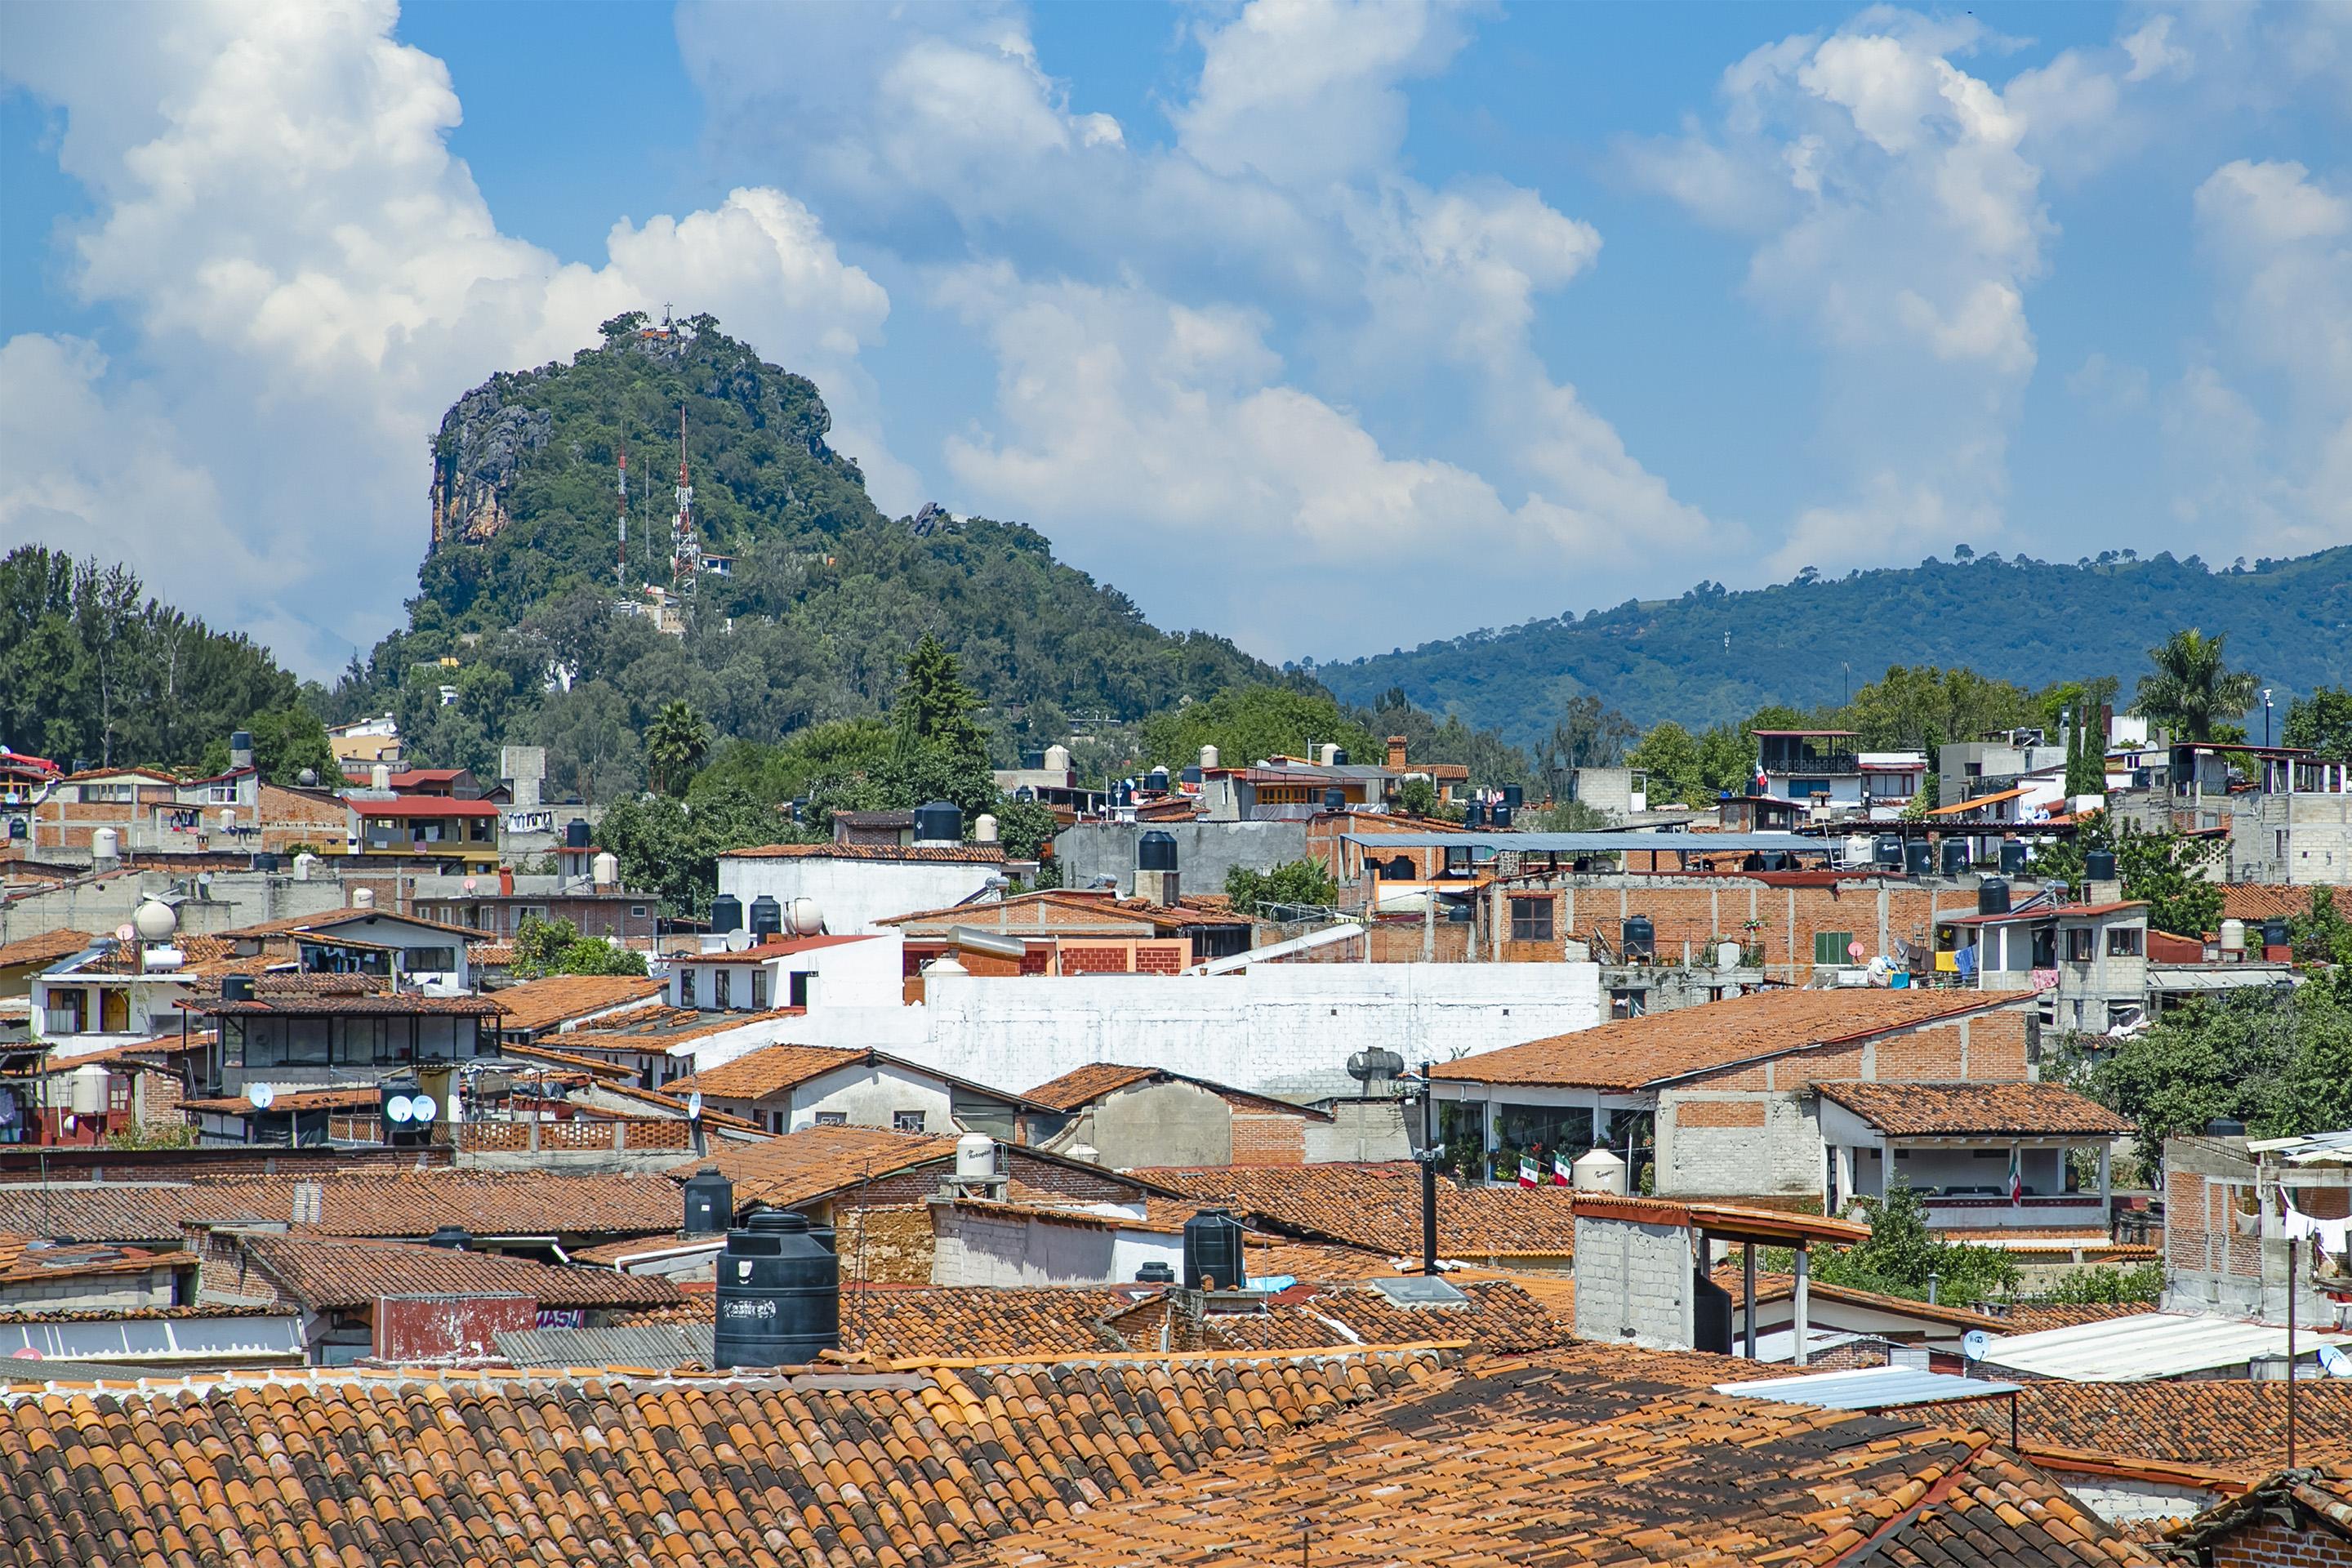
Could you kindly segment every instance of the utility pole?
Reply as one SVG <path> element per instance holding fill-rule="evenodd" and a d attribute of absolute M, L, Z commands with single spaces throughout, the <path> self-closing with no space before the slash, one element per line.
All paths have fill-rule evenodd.
<path fill-rule="evenodd" d="M 1419 1157 L 1422 1168 L 1422 1247 L 1423 1278 L 1433 1279 L 1437 1276 L 1437 1163 L 1442 1147 L 1436 1141 L 1433 1086 L 1433 1062 L 1424 1061 L 1422 1070 L 1423 1139 Z"/>
<path fill-rule="evenodd" d="M 618 548 L 616 564 L 616 588 L 625 597 L 626 593 L 626 555 L 628 531 L 628 488 L 625 430 L 617 446 Z"/>

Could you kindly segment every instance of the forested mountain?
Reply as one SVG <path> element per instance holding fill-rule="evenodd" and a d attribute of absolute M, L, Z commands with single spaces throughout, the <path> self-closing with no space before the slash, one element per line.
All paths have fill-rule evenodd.
<path fill-rule="evenodd" d="M 665 703 L 684 699 L 725 739 L 772 742 L 814 722 L 879 712 L 899 682 L 909 649 L 929 632 L 958 658 L 964 679 L 988 698 L 993 744 L 1003 751 L 1066 738 L 1075 721 L 1114 725 L 1234 684 L 1283 678 L 1218 636 L 1160 633 L 1124 595 L 1055 561 L 1045 537 L 1024 527 L 927 510 L 919 520 L 888 520 L 871 503 L 856 464 L 826 446 L 830 417 L 812 383 L 761 361 L 706 315 L 663 332 L 633 313 L 606 323 L 603 342 L 565 363 L 498 376 L 457 401 L 432 441 L 433 541 L 406 630 L 385 639 L 335 693 L 336 717 L 394 710 L 415 755 L 494 772 L 499 741 L 545 742 L 552 785 L 605 797 L 645 778 L 637 740 Z M 678 468 L 681 405 L 698 530 L 707 549 L 734 557 L 731 574 L 704 574 L 685 637 L 664 635 L 645 616 L 615 614 L 616 600 L 669 582 L 667 524 Z M 616 457 L 626 442 L 632 510 L 626 577 L 617 580 Z"/>
<path fill-rule="evenodd" d="M 1532 745 L 1548 731 L 1570 699 L 1590 693 L 1645 726 L 1670 717 L 1690 727 L 1740 720 L 1764 705 L 1832 706 L 1895 666 L 1962 667 L 2028 688 L 2113 676 L 2129 691 L 2151 648 L 2182 626 L 2228 634 L 2231 660 L 2276 689 L 2276 701 L 2352 680 L 2352 546 L 2305 557 L 2210 571 L 2195 557 L 2139 560 L 2114 552 L 2071 565 L 1991 554 L 1736 592 L 1705 583 L 1674 601 L 1644 602 L 1470 635 L 1355 661 L 1307 667 L 1342 700 L 1364 704 L 1398 687 L 1417 705 Z"/>
<path fill-rule="evenodd" d="M 147 595 L 140 578 L 124 566 L 77 562 L 63 552 L 26 543 L 0 559 L 0 742 L 65 766 L 136 763 L 194 766 L 211 747 L 225 750 L 228 731 L 261 716 L 285 714 L 303 697 L 300 684 L 243 634 L 222 634 Z"/>

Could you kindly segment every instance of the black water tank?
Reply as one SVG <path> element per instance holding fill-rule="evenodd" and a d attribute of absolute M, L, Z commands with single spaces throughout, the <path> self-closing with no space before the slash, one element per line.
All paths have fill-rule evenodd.
<path fill-rule="evenodd" d="M 26 819 L 21 817 L 13 817 L 8 821 L 7 835 L 11 840 L 22 840 L 28 837 L 28 825 Z"/>
<path fill-rule="evenodd" d="M 1152 1284 L 1172 1284 L 1176 1278 L 1173 1268 L 1167 1262 L 1154 1261 L 1144 1264 L 1137 1270 L 1136 1282 Z"/>
<path fill-rule="evenodd" d="M 684 1186 L 684 1233 L 690 1236 L 717 1234 L 729 1228 L 733 1221 L 732 1184 L 714 1167 L 706 1166 L 690 1177 Z"/>
<path fill-rule="evenodd" d="M 2113 881 L 2116 879 L 2116 861 L 2113 851 L 2094 849 L 2084 854 L 2084 875 L 2086 881 Z"/>
<path fill-rule="evenodd" d="M 1145 787 L 1153 793 L 1165 794 L 1170 790 L 1171 779 L 1168 770 L 1164 766 L 1153 768 L 1145 779 Z"/>
<path fill-rule="evenodd" d="M 1142 834 L 1138 840 L 1137 867 L 1139 870 L 1172 872 L 1178 870 L 1177 846 L 1172 835 L 1164 830 L 1153 829 Z"/>
<path fill-rule="evenodd" d="M 1201 768 L 1197 765 L 1189 765 L 1181 769 L 1179 777 L 1181 782 L 1197 787 L 1202 784 L 1203 775 Z"/>
<path fill-rule="evenodd" d="M 2015 876 L 2023 872 L 2027 861 L 2026 847 L 2022 841 L 2011 838 L 2002 840 L 2000 852 L 2000 867 L 2004 876 Z"/>
<path fill-rule="evenodd" d="M 425 1246 L 456 1250 L 467 1250 L 473 1238 L 464 1227 L 454 1225 L 443 1225 L 436 1229 L 425 1241 Z"/>
<path fill-rule="evenodd" d="M 1349 754 L 1345 748 L 1336 748 L 1333 754 L 1333 761 L 1331 765 L 1342 767 L 1350 765 Z"/>
<path fill-rule="evenodd" d="M 1045 753 L 1043 749 L 1024 752 L 1020 754 L 1020 768 L 1025 771 L 1043 771 L 1045 767 Z"/>
<path fill-rule="evenodd" d="M 1508 829 L 1512 825 L 1514 807 L 1508 800 L 1495 802 L 1489 811 L 1491 826 L 1496 829 Z"/>
<path fill-rule="evenodd" d="M 1114 785 L 1111 794 L 1112 805 L 1118 806 L 1127 806 L 1133 805 L 1134 792 L 1132 780 L 1122 779 Z"/>
<path fill-rule="evenodd" d="M 1987 877 L 1979 881 L 1978 889 L 1978 914 L 1982 915 L 2007 914 L 2011 909 L 2011 889 L 2009 882 L 2005 879 L 1998 877 Z"/>
<path fill-rule="evenodd" d="M 422 1086 L 413 1074 L 398 1074 L 380 1081 L 378 1109 L 381 1136 L 386 1144 L 411 1145 L 429 1142 L 430 1123 L 419 1124 L 413 1117 L 396 1118 L 390 1111 L 394 1100 L 412 1100 L 422 1094 Z"/>
<path fill-rule="evenodd" d="M 823 1351 L 839 1348 L 839 1266 L 836 1255 L 815 1237 L 806 1218 L 799 1214 L 765 1208 L 750 1215 L 744 1226 L 730 1230 L 718 1261 L 713 1365 L 718 1371 L 741 1366 L 807 1365 L 815 1362 Z"/>
<path fill-rule="evenodd" d="M 1225 1210 L 1214 1208 L 1202 1210 L 1184 1223 L 1182 1237 L 1183 1283 L 1188 1289 L 1237 1289 L 1244 1288 L 1246 1276 L 1244 1265 L 1244 1226 Z"/>
<path fill-rule="evenodd" d="M 249 869 L 256 872 L 275 873 L 280 869 L 280 858 L 276 852 L 257 852 L 251 856 Z"/>
<path fill-rule="evenodd" d="M 1515 811 L 1524 804 L 1524 787 L 1517 784 L 1507 784 L 1501 787 L 1502 803 Z"/>
<path fill-rule="evenodd" d="M 1761 870 L 1779 872 L 1794 868 L 1792 858 L 1789 853 L 1781 850 L 1766 850 L 1761 855 Z"/>
<path fill-rule="evenodd" d="M 1654 956 L 1655 942 L 1654 924 L 1647 916 L 1634 915 L 1624 920 L 1621 926 L 1620 955 L 1626 960 Z"/>
<path fill-rule="evenodd" d="M 1474 799 L 1465 805 L 1465 810 L 1464 827 L 1473 829 L 1482 828 L 1486 824 L 1486 807 L 1484 803 Z"/>
<path fill-rule="evenodd" d="M 1957 878 L 1967 870 L 1969 860 L 1968 846 L 1965 839 L 1954 837 L 1942 840 L 1940 862 L 1942 875 L 1947 878 Z"/>
<path fill-rule="evenodd" d="M 2262 928 L 2262 943 L 2265 948 L 2287 945 L 2291 938 L 2291 931 L 2288 921 L 2273 919 L 2263 921 Z"/>
<path fill-rule="evenodd" d="M 709 929 L 715 934 L 724 935 L 743 929 L 744 912 L 741 901 L 735 895 L 720 894 L 713 899 L 709 908 Z"/>
<path fill-rule="evenodd" d="M 782 911 L 779 901 L 771 895 L 761 894 L 753 900 L 749 909 L 749 933 L 755 942 L 780 935 L 782 928 Z"/>
<path fill-rule="evenodd" d="M 253 741 L 250 732 L 240 730 L 232 732 L 229 741 L 229 747 L 232 752 L 250 752 L 253 749 Z"/>
<path fill-rule="evenodd" d="M 575 818 L 566 823 L 564 843 L 566 849 L 586 849 L 592 846 L 591 826 L 584 818 Z"/>
<path fill-rule="evenodd" d="M 1906 840 L 1904 845 L 1904 864 L 1907 875 L 1923 878 L 1932 874 L 1934 849 L 1926 840 Z"/>
<path fill-rule="evenodd" d="M 1904 839 L 1898 835 L 1881 835 L 1876 837 L 1874 846 L 1874 860 L 1876 865 L 1891 868 L 1900 867 L 1904 862 Z"/>
<path fill-rule="evenodd" d="M 2215 1118 L 2208 1121 L 2205 1129 L 2205 1135 L 2216 1138 L 2243 1137 L 2245 1130 L 2243 1122 L 2235 1119 Z"/>
<path fill-rule="evenodd" d="M 1345 810 L 1347 804 L 1345 791 L 1339 787 L 1334 786 L 1325 789 L 1322 799 L 1323 808 L 1327 813 L 1338 813 Z"/>
<path fill-rule="evenodd" d="M 222 983 L 221 999 L 225 1002 L 249 1002 L 255 999 L 255 984 L 253 976 L 243 974 L 231 974 L 224 977 Z"/>
<path fill-rule="evenodd" d="M 935 800 L 917 807 L 914 812 L 913 835 L 916 842 L 961 843 L 962 837 L 961 811 L 951 803 Z"/>

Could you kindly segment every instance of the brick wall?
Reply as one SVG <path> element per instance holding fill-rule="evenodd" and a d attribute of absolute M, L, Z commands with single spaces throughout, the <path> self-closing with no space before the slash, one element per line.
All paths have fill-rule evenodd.
<path fill-rule="evenodd" d="M 1972 892 L 1933 889 L 1901 880 L 1852 879 L 1832 887 L 1776 887 L 1769 879 L 1744 877 L 1662 878 L 1652 879 L 1563 879 L 1556 891 L 1555 931 L 1582 935 L 1598 931 L 1614 947 L 1624 918 L 1643 914 L 1653 921 L 1660 961 L 1680 963 L 1686 945 L 1695 956 L 1711 941 L 1732 940 L 1761 947 L 1761 963 L 1774 978 L 1802 979 L 1813 969 L 1815 935 L 1825 931 L 1846 932 L 1871 954 L 1888 952 L 1894 941 L 1928 941 L 1939 902 L 1946 916 L 1975 911 Z M 1753 931 L 1744 928 L 1750 919 L 1761 922 Z"/>
<path fill-rule="evenodd" d="M 927 1285 L 931 1282 L 937 1241 L 927 1205 L 893 1205 L 856 1209 L 836 1215 L 835 1247 L 845 1281 Z"/>
<path fill-rule="evenodd" d="M 1138 972 L 1166 974 L 1176 974 L 1188 965 L 1190 958 L 1190 945 L 1181 941 L 1138 943 L 1135 952 L 1135 967 Z"/>
<path fill-rule="evenodd" d="M 1062 973 L 1066 975 L 1091 973 L 1129 973 L 1131 949 L 1124 944 L 1097 944 L 1079 945 L 1065 941 L 1060 946 L 1059 952 Z"/>
<path fill-rule="evenodd" d="M 1231 1131 L 1231 1163 L 1237 1165 L 1294 1165 L 1305 1163 L 1305 1118 L 1237 1107 L 1233 1110 Z"/>
<path fill-rule="evenodd" d="M 2352 1568 L 2352 1541 L 2338 1533 L 2318 1528 L 2296 1529 L 2270 1521 L 2252 1527 L 2240 1530 L 2208 1548 L 2213 1568 Z"/>
<path fill-rule="evenodd" d="M 164 1071 L 148 1071 L 138 1074 L 139 1124 L 149 1131 L 177 1131 L 187 1123 L 180 1109 L 184 1091 L 180 1079 L 173 1073 Z"/>
<path fill-rule="evenodd" d="M 1736 1128 L 1760 1129 L 1766 1125 L 1766 1108 L 1761 1100 L 1733 1100 L 1720 1101 L 1696 1100 L 1679 1102 L 1676 1108 L 1676 1122 L 1681 1128 Z"/>

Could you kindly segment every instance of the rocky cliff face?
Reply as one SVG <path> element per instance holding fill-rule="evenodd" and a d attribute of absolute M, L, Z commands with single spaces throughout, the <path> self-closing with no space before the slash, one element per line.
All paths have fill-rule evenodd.
<path fill-rule="evenodd" d="M 446 416 L 433 444 L 434 473 L 430 494 L 432 511 L 431 549 L 437 550 L 449 543 L 484 543 L 496 536 L 509 521 L 503 500 L 528 455 L 544 447 L 551 437 L 553 421 L 551 411 L 508 405 L 505 398 L 507 376 L 501 376 L 463 395 Z"/>

